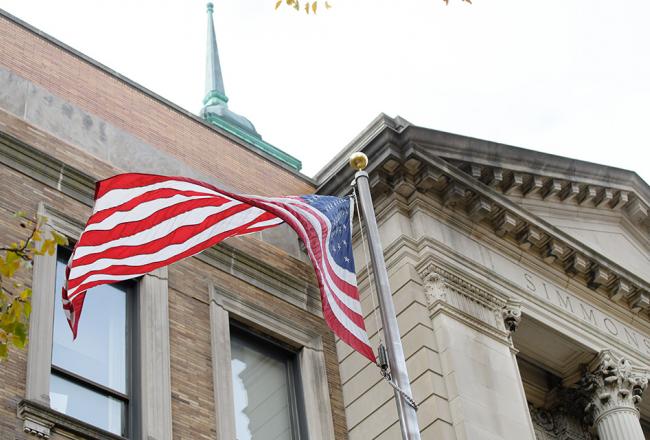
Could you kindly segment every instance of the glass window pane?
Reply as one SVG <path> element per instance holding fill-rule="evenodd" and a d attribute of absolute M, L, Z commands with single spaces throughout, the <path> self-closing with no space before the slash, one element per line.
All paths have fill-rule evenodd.
<path fill-rule="evenodd" d="M 253 343 L 247 338 L 241 337 L 234 333 L 231 337 L 231 360 L 237 440 L 292 440 L 294 436 L 291 417 L 292 408 L 290 399 L 288 361 L 287 357 L 279 356 L 272 351 L 272 346 L 267 348 Z"/>
<path fill-rule="evenodd" d="M 61 291 L 68 257 L 68 253 L 59 251 L 58 256 L 56 277 L 52 364 L 127 395 L 126 360 L 126 289 L 123 284 L 117 284 L 96 287 L 90 290 L 83 307 L 83 314 L 78 327 L 78 338 L 74 341 L 62 308 Z"/>
<path fill-rule="evenodd" d="M 124 435 L 124 424 L 125 404 L 119 400 L 96 392 L 52 373 L 50 380 L 50 404 L 53 409 L 118 435 Z"/>

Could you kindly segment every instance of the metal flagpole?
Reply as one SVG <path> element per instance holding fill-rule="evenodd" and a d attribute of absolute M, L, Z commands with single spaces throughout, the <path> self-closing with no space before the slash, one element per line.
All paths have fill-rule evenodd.
<path fill-rule="evenodd" d="M 363 215 L 368 237 L 371 260 L 377 289 L 385 339 L 387 346 L 390 373 L 396 385 L 395 396 L 403 440 L 420 440 L 420 435 L 415 407 L 408 401 L 406 396 L 412 396 L 398 325 L 382 249 L 370 191 L 368 173 L 364 171 L 369 160 L 365 154 L 358 152 L 350 156 L 350 166 L 356 170 L 355 181 L 358 190 L 359 202 Z M 401 394 L 400 389 L 405 395 Z"/>

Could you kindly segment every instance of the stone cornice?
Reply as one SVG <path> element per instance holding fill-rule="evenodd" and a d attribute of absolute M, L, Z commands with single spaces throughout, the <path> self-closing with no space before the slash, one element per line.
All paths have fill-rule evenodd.
<path fill-rule="evenodd" d="M 199 254 L 195 258 L 254 286 L 304 310 L 308 311 L 317 316 L 322 316 L 322 310 L 318 288 L 314 283 L 304 281 L 285 272 L 280 272 L 271 265 L 250 256 L 232 246 L 225 243 L 220 244 L 206 250 Z"/>
<path fill-rule="evenodd" d="M 79 171 L 56 159 L 0 131 L 0 163 L 16 170 L 46 185 L 57 189 L 68 196 L 88 206 L 92 206 L 94 196 L 95 178 Z"/>
<path fill-rule="evenodd" d="M 580 279 L 593 290 L 599 290 L 616 300 L 624 298 L 635 312 L 648 311 L 650 284 L 644 280 L 535 215 L 522 208 L 501 194 L 497 193 L 485 185 L 476 181 L 454 166 L 418 148 L 412 151 L 438 170 L 446 181 L 446 185 L 440 190 L 443 204 L 459 208 L 472 218 L 475 222 L 483 222 L 491 227 L 495 234 L 518 244 L 521 248 L 534 253 L 548 264 L 561 268 L 566 273 L 576 279 Z"/>
<path fill-rule="evenodd" d="M 382 133 L 386 133 L 394 131 L 398 128 L 398 120 L 391 118 L 383 113 L 381 113 L 365 128 L 344 148 L 314 176 L 314 180 L 319 184 L 330 184 L 331 179 L 336 179 L 340 170 L 348 168 L 348 161 L 349 157 L 353 152 L 361 150 L 371 142 L 376 142 L 377 137 L 383 136 Z"/>
<path fill-rule="evenodd" d="M 413 143 L 423 146 L 440 157 L 453 161 L 466 161 L 469 156 L 472 162 L 486 167 L 501 168 L 554 178 L 573 180 L 607 188 L 628 189 L 636 194 L 648 204 L 650 200 L 650 186 L 635 172 L 508 145 L 413 125 L 401 117 L 391 118 L 382 113 L 373 121 L 314 177 L 319 187 L 318 192 L 334 194 L 337 189 L 336 182 L 342 181 L 348 184 L 354 173 L 348 166 L 348 157 L 352 152 L 362 151 L 370 157 L 369 172 L 381 165 L 377 160 L 382 154 L 388 144 L 404 146 Z"/>
<path fill-rule="evenodd" d="M 449 160 L 464 161 L 470 156 L 474 163 L 496 168 L 510 169 L 515 171 L 566 179 L 575 179 L 602 186 L 627 187 L 637 192 L 646 200 L 650 200 L 650 186 L 635 172 L 614 167 L 569 158 L 508 145 L 430 129 L 416 126 L 409 126 L 404 130 L 403 137 L 405 143 L 411 142 L 427 146 L 439 156 Z"/>
<path fill-rule="evenodd" d="M 642 192 L 637 191 L 639 185 L 631 179 L 611 179 L 604 183 L 602 179 L 590 179 L 586 177 L 553 173 L 546 170 L 535 170 L 510 164 L 507 168 L 503 165 L 495 166 L 455 159 L 448 161 L 466 173 L 478 182 L 485 184 L 501 194 L 529 199 L 533 198 L 560 203 L 569 206 L 576 206 L 618 212 L 627 218 L 634 225 L 646 233 L 650 232 L 650 198 Z"/>
<path fill-rule="evenodd" d="M 650 307 L 650 283 L 532 213 L 518 205 L 506 196 L 473 177 L 449 162 L 433 154 L 429 148 L 414 144 L 402 148 L 390 143 L 383 148 L 379 157 L 375 157 L 370 174 L 371 189 L 377 206 L 381 206 L 384 199 L 398 196 L 404 200 L 413 200 L 417 193 L 423 193 L 440 204 L 448 212 L 463 216 L 476 224 L 481 224 L 493 232 L 496 237 L 516 246 L 539 259 L 545 264 L 560 270 L 575 280 L 617 302 L 626 304 L 630 311 L 638 314 L 648 320 Z"/>

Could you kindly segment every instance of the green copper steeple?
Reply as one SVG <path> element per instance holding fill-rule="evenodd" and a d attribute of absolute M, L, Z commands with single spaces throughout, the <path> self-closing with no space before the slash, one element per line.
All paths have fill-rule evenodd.
<path fill-rule="evenodd" d="M 213 12 L 213 3 L 207 3 L 208 21 L 206 66 L 205 87 L 205 97 L 204 104 L 209 105 L 208 101 L 216 100 L 225 104 L 228 100 L 225 93 L 216 38 L 212 16 Z"/>
<path fill-rule="evenodd" d="M 249 144 L 279 160 L 297 171 L 301 170 L 301 162 L 295 158 L 264 141 L 250 121 L 246 118 L 231 111 L 228 107 L 228 100 L 225 91 L 217 45 L 213 19 L 213 3 L 207 3 L 208 25 L 205 88 L 205 96 L 201 113 L 201 117 L 208 122 L 225 130 L 245 141 Z"/>

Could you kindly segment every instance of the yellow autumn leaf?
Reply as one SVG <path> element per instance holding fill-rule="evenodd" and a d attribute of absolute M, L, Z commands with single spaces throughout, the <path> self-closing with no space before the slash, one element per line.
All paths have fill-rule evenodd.
<path fill-rule="evenodd" d="M 278 0 L 275 6 L 276 11 L 282 3 L 282 0 Z"/>
<path fill-rule="evenodd" d="M 43 242 L 41 248 L 38 252 L 35 252 L 39 255 L 54 255 L 54 253 L 56 249 L 56 243 L 54 240 L 48 239 Z"/>
<path fill-rule="evenodd" d="M 24 310 L 23 304 L 16 300 L 12 303 L 11 308 L 11 313 L 13 316 L 14 321 L 18 322 L 20 320 Z"/>
<path fill-rule="evenodd" d="M 286 0 L 286 4 L 290 6 L 293 6 L 296 2 L 296 0 Z"/>
<path fill-rule="evenodd" d="M 315 15 L 317 11 L 317 3 L 319 2 L 315 1 L 312 4 L 312 10 Z"/>
<path fill-rule="evenodd" d="M 310 3 L 308 2 L 306 2 L 305 6 L 305 10 L 308 15 L 310 11 Z"/>
<path fill-rule="evenodd" d="M 14 252 L 7 252 L 5 259 L 0 257 L 0 275 L 4 277 L 10 278 L 14 276 L 15 272 L 20 268 L 20 264 L 21 262 L 19 256 Z"/>
<path fill-rule="evenodd" d="M 330 9 L 332 7 L 330 3 L 326 1 L 325 4 L 326 9 Z"/>
<path fill-rule="evenodd" d="M 56 244 L 60 246 L 64 246 L 68 244 L 68 240 L 66 236 L 56 231 L 52 230 L 51 235 Z"/>

